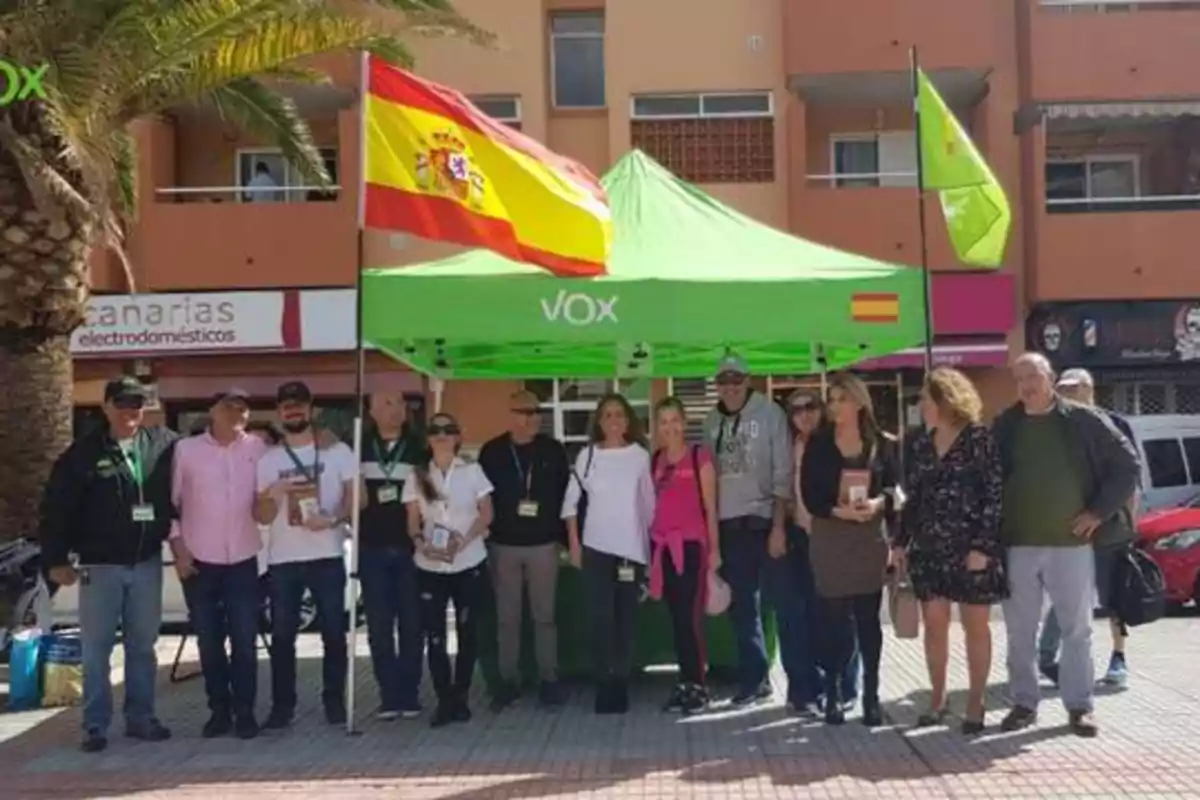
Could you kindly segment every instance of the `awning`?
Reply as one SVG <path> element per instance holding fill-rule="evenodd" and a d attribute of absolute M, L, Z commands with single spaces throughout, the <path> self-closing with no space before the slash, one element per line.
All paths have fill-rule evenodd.
<path fill-rule="evenodd" d="M 844 107 L 882 107 L 898 105 L 912 106 L 912 75 L 908 70 L 789 75 L 788 88 L 809 106 Z M 949 106 L 956 109 L 973 108 L 987 96 L 989 71 L 959 68 L 929 70 L 925 71 Z"/>
<path fill-rule="evenodd" d="M 1009 361 L 1009 347 L 1004 337 L 984 337 L 968 340 L 948 340 L 937 337 L 933 350 L 934 367 L 943 366 L 960 368 L 1006 367 Z M 920 369 L 924 367 L 924 348 L 910 348 L 879 358 L 863 361 L 853 367 L 854 371 L 880 371 L 904 369 Z"/>
<path fill-rule="evenodd" d="M 1035 126 L 1043 119 L 1064 122 L 1080 122 L 1103 121 L 1110 123 L 1120 121 L 1140 122 L 1171 119 L 1186 116 L 1200 116 L 1200 98 L 1180 98 L 1176 99 L 1136 101 L 1078 102 L 1042 103 L 1026 105 L 1017 112 L 1016 119 L 1017 132 L 1022 133 Z"/>

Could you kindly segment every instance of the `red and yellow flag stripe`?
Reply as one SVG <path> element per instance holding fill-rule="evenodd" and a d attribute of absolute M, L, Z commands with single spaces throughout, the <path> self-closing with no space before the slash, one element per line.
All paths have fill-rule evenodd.
<path fill-rule="evenodd" d="M 365 188 L 363 218 L 366 227 L 408 231 L 425 238 L 490 249 L 513 260 L 541 266 L 558 275 L 585 276 L 603 274 L 611 242 L 611 222 L 604 189 L 586 168 L 549 150 L 532 139 L 484 115 L 457 91 L 420 79 L 372 56 L 367 63 L 367 91 L 364 98 Z"/>
<path fill-rule="evenodd" d="M 899 320 L 900 308 L 899 296 L 894 293 L 855 293 L 851 299 L 851 315 L 854 322 L 877 323 L 894 323 Z"/>

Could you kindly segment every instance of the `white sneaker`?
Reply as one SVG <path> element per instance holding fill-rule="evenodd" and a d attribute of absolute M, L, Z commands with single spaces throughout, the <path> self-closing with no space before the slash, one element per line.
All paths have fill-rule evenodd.
<path fill-rule="evenodd" d="M 400 717 L 400 712 L 395 710 L 387 709 L 382 709 L 376 713 L 376 719 L 380 721 L 393 721 Z"/>

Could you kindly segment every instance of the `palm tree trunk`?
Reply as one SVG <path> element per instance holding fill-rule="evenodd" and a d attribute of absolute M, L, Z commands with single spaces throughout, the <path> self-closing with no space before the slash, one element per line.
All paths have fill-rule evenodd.
<path fill-rule="evenodd" d="M 38 528 L 39 507 L 45 484 L 55 461 L 72 440 L 73 414 L 73 375 L 68 336 L 59 335 L 33 343 L 0 337 L 0 542 L 24 536 L 36 537 Z"/>

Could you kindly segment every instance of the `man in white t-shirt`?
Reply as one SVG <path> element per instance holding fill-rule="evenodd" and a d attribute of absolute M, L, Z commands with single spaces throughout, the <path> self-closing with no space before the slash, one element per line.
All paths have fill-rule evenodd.
<path fill-rule="evenodd" d="M 300 608 L 305 588 L 309 590 L 315 603 L 323 646 L 323 706 L 329 724 L 345 724 L 346 716 L 344 692 L 346 679 L 345 598 L 346 579 L 344 550 L 353 499 L 353 481 L 358 480 L 358 467 L 352 451 L 343 443 L 317 451 L 312 431 L 312 393 L 304 383 L 296 381 L 282 385 L 277 392 L 278 413 L 285 436 L 283 443 L 268 450 L 259 461 L 257 473 L 258 497 L 255 512 L 257 522 L 269 526 L 268 555 L 271 601 L 272 639 L 271 648 L 272 708 L 263 728 L 280 729 L 291 725 L 296 707 L 296 663 L 295 644 L 300 622 Z"/>

